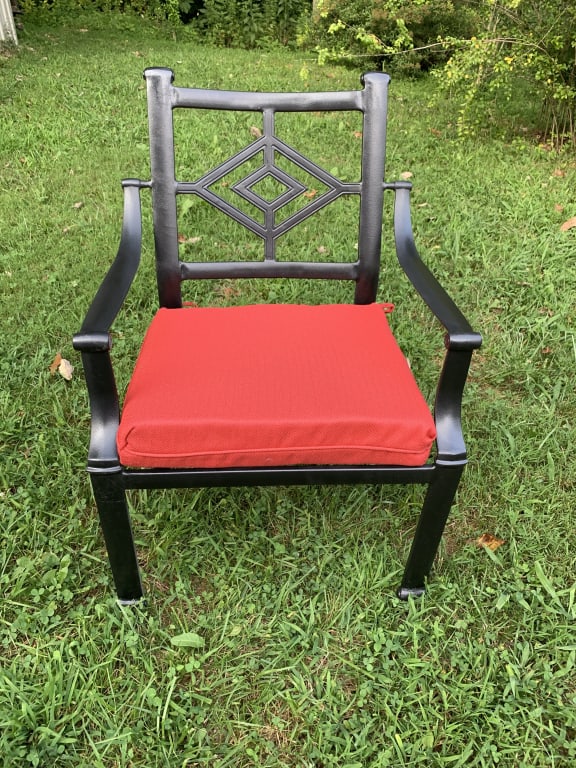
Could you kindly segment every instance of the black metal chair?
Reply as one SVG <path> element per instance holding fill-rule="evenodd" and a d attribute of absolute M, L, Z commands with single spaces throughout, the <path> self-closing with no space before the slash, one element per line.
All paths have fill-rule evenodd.
<path fill-rule="evenodd" d="M 361 91 L 302 93 L 248 93 L 175 87 L 171 69 L 146 69 L 151 155 L 151 181 L 125 179 L 123 230 L 118 254 L 96 295 L 73 346 L 81 351 L 90 400 L 92 423 L 88 467 L 119 600 L 127 604 L 143 596 L 126 498 L 127 489 L 259 485 L 376 483 L 427 484 L 428 488 L 398 596 L 422 595 L 467 458 L 461 427 L 461 401 L 472 352 L 482 340 L 421 260 L 415 248 L 410 219 L 409 182 L 384 182 L 388 76 L 379 72 L 363 75 Z M 388 326 L 389 306 L 375 303 L 380 269 L 383 198 L 386 189 L 395 193 L 394 230 L 398 261 L 415 289 L 446 330 L 445 357 L 432 415 Z M 110 355 L 110 328 L 127 295 L 139 264 L 141 245 L 140 192 L 152 189 L 154 238 L 160 307 L 148 330 L 121 410 Z M 247 306 L 185 307 L 181 291 L 183 281 L 226 278 L 320 278 L 355 282 L 353 304 L 255 303 Z M 281 138 L 275 124 L 280 113 L 359 111 L 362 120 L 360 181 L 348 182 L 325 170 Z M 199 168 L 205 157 L 197 158 L 192 182 L 176 179 L 173 113 L 176 109 L 233 110 L 262 114 L 262 129 L 254 128 L 239 152 L 215 167 Z M 179 253 L 178 207 L 184 199 L 189 207 L 208 204 L 246 228 L 264 243 L 264 258 L 184 262 Z M 360 202 L 356 254 L 348 260 L 277 258 L 278 240 L 332 202 L 353 196 Z"/>

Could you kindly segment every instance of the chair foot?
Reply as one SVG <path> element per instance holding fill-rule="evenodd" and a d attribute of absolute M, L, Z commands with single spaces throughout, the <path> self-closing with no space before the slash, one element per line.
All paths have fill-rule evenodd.
<path fill-rule="evenodd" d="M 146 603 L 146 598 L 142 596 L 143 597 L 132 599 L 128 599 L 116 598 L 117 605 L 121 608 L 140 607 L 144 607 Z"/>
<path fill-rule="evenodd" d="M 403 601 L 407 601 L 410 597 L 415 598 L 419 598 L 423 596 L 426 591 L 424 587 L 414 587 L 410 588 L 406 587 L 400 587 L 397 591 L 397 595 L 399 599 Z"/>
<path fill-rule="evenodd" d="M 425 590 L 424 585 L 431 570 L 457 489 L 464 465 L 460 464 L 453 466 L 437 466 L 435 475 L 428 489 L 417 526 L 400 588 L 397 594 L 402 599 L 406 599 L 411 595 L 415 597 L 421 596 Z"/>
<path fill-rule="evenodd" d="M 141 601 L 143 593 L 123 480 L 120 472 L 94 473 L 90 476 L 103 532 L 118 599 L 120 605 L 131 605 Z"/>

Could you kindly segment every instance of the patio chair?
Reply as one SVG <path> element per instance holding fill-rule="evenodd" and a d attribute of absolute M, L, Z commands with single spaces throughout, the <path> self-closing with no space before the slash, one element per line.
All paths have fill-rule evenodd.
<path fill-rule="evenodd" d="M 119 601 L 127 605 L 143 596 L 126 495 L 132 489 L 329 484 L 427 484 L 427 490 L 398 594 L 402 599 L 423 594 L 467 457 L 461 427 L 461 401 L 472 352 L 482 340 L 419 257 L 410 225 L 410 182 L 384 182 L 388 75 L 381 73 L 364 74 L 361 89 L 343 92 L 255 93 L 174 87 L 174 72 L 165 68 L 146 69 L 152 180 L 124 179 L 124 220 L 118 254 L 94 299 L 73 345 L 82 355 L 92 417 L 88 468 Z M 390 306 L 377 300 L 381 250 L 383 197 L 386 190 L 394 194 L 394 231 L 397 260 L 412 286 L 445 329 L 445 354 L 432 413 L 387 322 Z M 121 409 L 110 356 L 112 325 L 127 296 L 139 264 L 142 238 L 140 191 L 151 189 L 159 309 L 148 327 Z M 282 138 L 276 125 L 290 113 L 308 113 L 299 119 L 360 113 L 361 131 L 355 132 L 360 164 L 356 180 L 344 180 L 333 166 L 328 170 L 293 145 L 304 138 L 292 130 L 293 142 Z M 237 141 L 233 155 L 222 155 L 221 136 L 197 132 L 179 140 L 177 148 L 194 157 L 183 164 L 193 180 L 179 181 L 175 165 L 174 112 L 194 109 L 195 118 L 209 119 L 211 109 L 248 114 L 244 136 L 224 136 Z M 224 287 L 261 277 L 277 287 L 272 300 L 233 306 L 187 306 L 182 297 L 186 281 L 224 281 Z M 316 259 L 308 258 L 305 246 L 313 214 L 321 224 L 327 205 L 356 200 L 359 226 L 354 225 L 354 254 L 326 254 L 316 239 L 309 246 Z M 281 288 L 299 279 L 353 282 L 348 303 L 322 302 L 325 282 L 316 283 L 315 300 L 297 304 L 291 287 L 287 303 L 279 303 Z M 257 257 L 234 236 L 225 251 L 214 233 L 207 239 L 183 237 L 178 216 L 225 231 L 231 218 L 263 249 Z M 183 240 L 193 239 L 198 258 L 185 261 Z M 278 249 L 286 236 L 292 253 L 281 259 Z M 218 160 L 207 157 L 206 137 Z M 301 231 L 300 240 L 289 239 L 294 226 Z M 332 121 L 336 133 L 343 131 L 340 118 Z"/>

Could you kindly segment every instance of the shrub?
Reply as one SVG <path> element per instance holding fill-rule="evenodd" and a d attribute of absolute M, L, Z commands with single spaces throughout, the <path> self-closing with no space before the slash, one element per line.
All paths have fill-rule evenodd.
<path fill-rule="evenodd" d="M 299 18 L 307 9 L 306 0 L 205 0 L 203 8 L 199 11 L 195 24 L 204 33 L 204 37 L 219 45 L 249 48 L 263 47 L 274 41 L 286 45 L 294 39 Z"/>
<path fill-rule="evenodd" d="M 466 0 L 371 0 L 367 3 L 361 0 L 319 0 L 314 8 L 310 22 L 299 37 L 300 44 L 315 47 L 321 61 L 330 60 L 357 64 L 366 59 L 373 59 L 389 69 L 415 74 L 447 59 L 448 53 L 441 40 L 451 36 L 463 37 L 471 35 L 475 32 L 478 19 L 475 7 Z"/>
<path fill-rule="evenodd" d="M 64 16 L 74 14 L 80 10 L 113 11 L 131 13 L 156 20 L 167 20 L 174 24 L 184 23 L 201 32 L 203 40 L 227 47 L 233 46 L 247 48 L 266 47 L 273 43 L 288 44 L 294 40 L 299 17 L 308 10 L 308 0 L 21 0 L 26 11 L 50 12 L 54 15 Z"/>
<path fill-rule="evenodd" d="M 488 101 L 509 101 L 521 85 L 529 97 L 540 109 L 538 124 L 542 134 L 559 145 L 567 139 L 576 141 L 576 6 L 563 0 L 483 0 L 483 27 L 479 34 L 468 41 L 461 41 L 446 66 L 444 82 L 461 100 L 459 127 L 461 133 L 471 132 L 484 118 Z"/>
<path fill-rule="evenodd" d="M 158 20 L 168 19 L 172 22 L 180 22 L 182 14 L 189 12 L 193 0 L 19 0 L 24 12 L 37 11 L 49 12 L 62 16 L 73 14 L 79 11 L 85 11 L 93 10 L 105 12 L 131 12 L 139 15 Z"/>

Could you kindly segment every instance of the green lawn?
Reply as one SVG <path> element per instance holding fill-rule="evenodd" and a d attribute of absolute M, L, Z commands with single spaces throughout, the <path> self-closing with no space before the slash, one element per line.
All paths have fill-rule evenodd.
<path fill-rule="evenodd" d="M 466 398 L 465 427 L 471 457 L 427 595 L 419 602 L 403 604 L 394 598 L 423 489 L 385 488 L 227 490 L 141 493 L 133 499 L 135 525 L 148 599 L 145 609 L 118 609 L 84 465 L 89 425 L 87 400 L 79 358 L 70 341 L 116 249 L 121 213 L 120 177 L 148 174 L 143 68 L 152 65 L 172 66 L 181 85 L 289 90 L 357 87 L 359 72 L 317 66 L 302 53 L 215 50 L 145 25 L 145 21 L 88 15 L 54 26 L 26 20 L 18 53 L 0 53 L 0 502 L 3 530 L 0 576 L 0 765 L 53 766 L 379 768 L 405 766 L 550 768 L 576 765 L 576 606 L 574 514 L 576 498 L 575 364 L 576 230 L 560 232 L 562 222 L 576 214 L 576 158 L 525 141 L 490 137 L 463 143 L 455 139 L 454 104 L 438 96 L 434 80 L 391 83 L 388 178 L 414 174 L 414 224 L 422 254 L 486 337 L 475 359 Z M 395 270 L 388 236 L 381 296 L 396 303 L 394 319 L 425 392 L 431 392 L 436 372 L 426 363 L 441 351 L 441 334 L 428 333 L 423 347 L 417 328 L 436 329 Z M 148 212 L 145 263 L 115 333 L 115 356 L 124 385 L 134 357 L 132 337 L 142 330 L 155 303 Z M 191 299 L 220 301 L 252 299 L 253 287 L 223 285 L 194 290 Z M 58 351 L 77 368 L 70 383 L 48 369 Z M 473 542 L 486 532 L 506 541 L 494 554 Z M 311 117 L 305 137 L 317 154 L 325 151 Z M 193 136 L 219 154 L 217 128 L 212 135 Z M 188 631 L 194 647 L 179 647 L 170 640 Z M 338 246 L 338 227 L 331 226 L 326 248 Z"/>

